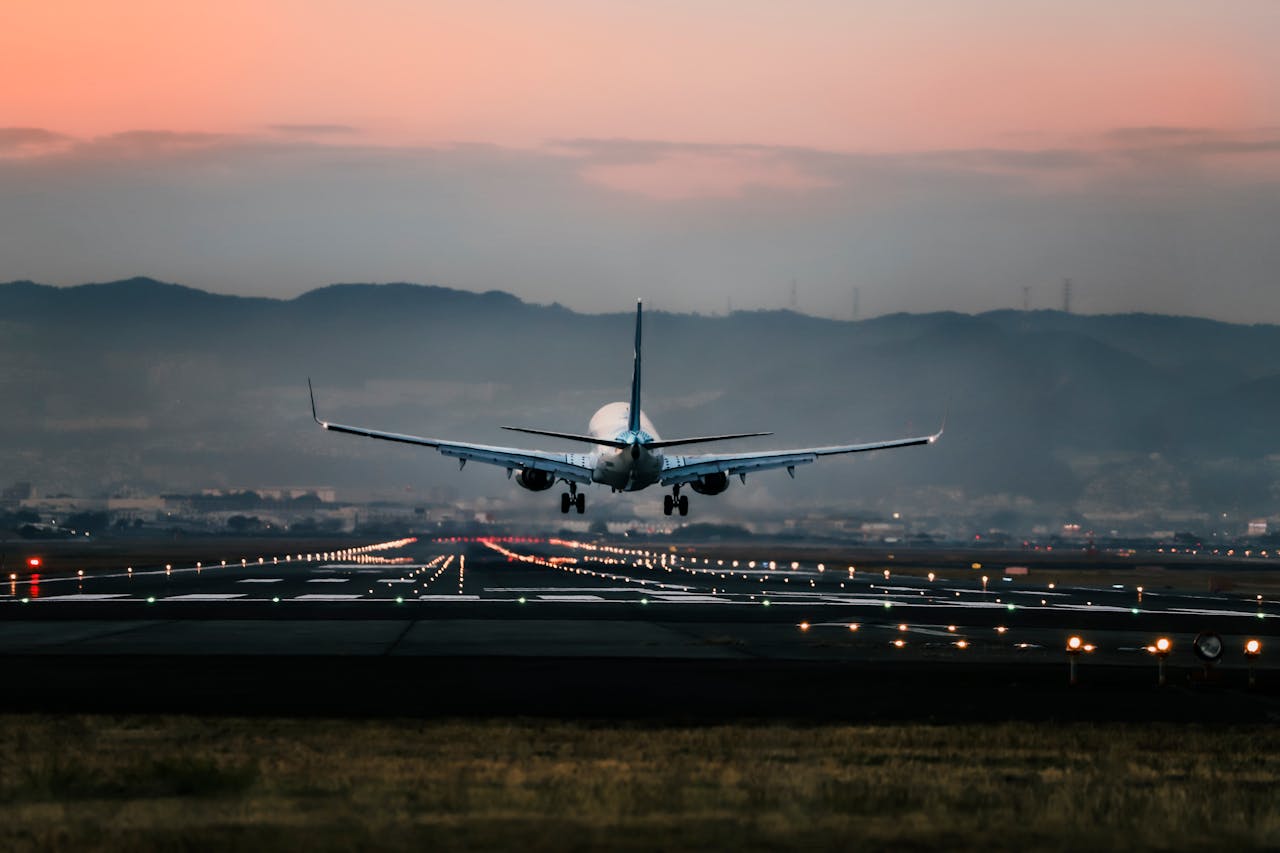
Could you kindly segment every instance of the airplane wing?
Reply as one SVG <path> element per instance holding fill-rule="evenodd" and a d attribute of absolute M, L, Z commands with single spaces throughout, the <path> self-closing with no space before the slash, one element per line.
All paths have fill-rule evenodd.
<path fill-rule="evenodd" d="M 691 482 L 709 474 L 723 473 L 729 475 L 738 475 L 745 480 L 746 473 L 785 467 L 794 477 L 794 467 L 814 462 L 820 457 L 928 444 L 934 443 L 942 434 L 941 430 L 933 435 L 860 444 L 782 450 L 735 454 L 716 454 L 664 457 L 660 484 L 671 485 Z"/>
<path fill-rule="evenodd" d="M 443 455 L 459 459 L 462 466 L 469 460 L 507 468 L 509 472 L 517 468 L 546 471 L 568 481 L 588 484 L 592 482 L 593 458 L 586 454 L 554 453 L 516 448 L 483 445 L 380 431 L 366 428 L 332 423 L 318 419 L 313 393 L 311 401 L 314 420 L 326 430 L 364 437 L 434 448 Z"/>

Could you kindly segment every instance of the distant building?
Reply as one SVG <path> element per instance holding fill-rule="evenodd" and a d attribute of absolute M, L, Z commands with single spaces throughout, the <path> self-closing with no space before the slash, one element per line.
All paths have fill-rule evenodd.
<path fill-rule="evenodd" d="M 34 493 L 33 487 L 31 483 L 26 481 L 19 481 L 0 491 L 0 501 L 7 503 L 15 503 L 31 499 Z"/>
<path fill-rule="evenodd" d="M 1268 523 L 1266 519 L 1257 519 L 1248 521 L 1247 536 L 1265 536 L 1268 532 Z"/>

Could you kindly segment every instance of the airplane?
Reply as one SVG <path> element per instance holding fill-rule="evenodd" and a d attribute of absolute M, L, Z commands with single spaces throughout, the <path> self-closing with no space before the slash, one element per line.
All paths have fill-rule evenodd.
<path fill-rule="evenodd" d="M 794 479 L 796 467 L 829 456 L 929 444 L 941 438 L 942 429 L 931 435 L 866 443 L 730 454 L 668 455 L 662 452 L 667 448 L 761 436 L 772 433 L 742 433 L 663 440 L 641 408 L 641 384 L 642 302 L 638 301 L 636 310 L 634 362 L 630 401 L 608 403 L 591 416 L 586 435 L 504 425 L 502 429 L 592 445 L 591 453 L 563 453 L 486 445 L 386 432 L 322 421 L 317 414 L 314 392 L 308 379 L 313 419 L 327 431 L 433 448 L 443 455 L 459 459 L 460 469 L 470 460 L 503 467 L 519 486 L 535 492 L 549 490 L 560 480 L 569 488 L 561 495 L 560 512 L 584 514 L 586 493 L 578 491 L 580 485 L 603 484 L 616 492 L 636 492 L 651 486 L 671 487 L 672 492 L 663 497 L 664 514 L 688 515 L 689 496 L 680 492 L 686 485 L 698 494 L 712 496 L 726 491 L 734 474 L 745 484 L 748 473 L 784 467 Z"/>

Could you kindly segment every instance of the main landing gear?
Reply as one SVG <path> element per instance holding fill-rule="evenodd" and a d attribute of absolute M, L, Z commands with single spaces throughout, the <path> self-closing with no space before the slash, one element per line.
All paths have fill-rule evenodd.
<path fill-rule="evenodd" d="M 585 493 L 578 493 L 576 483 L 569 483 L 569 492 L 562 493 L 561 504 L 561 512 L 567 514 L 570 510 L 571 506 L 576 508 L 577 513 L 581 515 L 585 512 Z"/>
<path fill-rule="evenodd" d="M 680 516 L 687 516 L 689 505 L 688 495 L 680 495 L 680 487 L 677 483 L 673 488 L 673 494 L 664 496 L 663 506 L 664 514 L 669 516 L 673 514 L 673 510 L 678 510 Z"/>

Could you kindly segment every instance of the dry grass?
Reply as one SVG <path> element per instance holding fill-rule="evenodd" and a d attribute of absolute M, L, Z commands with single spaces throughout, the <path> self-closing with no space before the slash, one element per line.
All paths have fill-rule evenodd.
<path fill-rule="evenodd" d="M 1259 849 L 1280 846 L 1280 733 L 1275 729 L 1099 725 L 871 726 L 753 726 L 671 727 L 530 721 L 426 722 L 81 716 L 68 717 L 0 716 L 0 848 L 12 850 L 505 849 L 509 850 L 866 848 L 925 849 Z"/>

